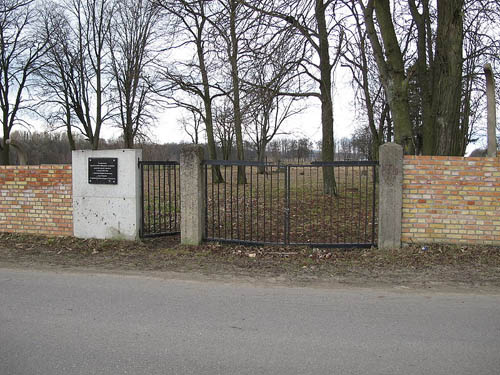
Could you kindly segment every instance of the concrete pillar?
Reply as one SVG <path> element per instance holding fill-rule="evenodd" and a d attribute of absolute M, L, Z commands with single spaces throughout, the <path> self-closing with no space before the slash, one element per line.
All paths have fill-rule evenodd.
<path fill-rule="evenodd" d="M 140 181 L 140 171 L 138 167 L 138 162 L 142 157 L 142 150 L 132 149 L 121 149 L 117 150 L 78 150 L 72 152 L 73 200 L 73 214 L 74 236 L 81 238 L 116 239 L 137 240 L 139 236 L 141 206 Z M 104 167 L 96 167 L 96 163 L 105 163 Z"/>
<path fill-rule="evenodd" d="M 403 165 L 403 147 L 394 143 L 386 143 L 379 148 L 379 207 L 378 230 L 378 248 L 395 248 L 401 246 L 402 199 Z"/>
<path fill-rule="evenodd" d="M 203 235 L 205 228 L 205 204 L 204 200 L 205 194 L 203 171 L 201 164 L 204 156 L 203 147 L 195 145 L 188 145 L 181 148 L 180 161 L 181 199 L 181 243 L 187 245 L 199 245 L 202 241 Z"/>
<path fill-rule="evenodd" d="M 489 63 L 484 65 L 484 70 L 486 78 L 487 109 L 487 146 L 488 144 L 487 153 L 487 157 L 495 157 L 497 152 L 496 125 L 496 112 L 495 89 L 495 84 L 494 77 L 491 65 Z"/>

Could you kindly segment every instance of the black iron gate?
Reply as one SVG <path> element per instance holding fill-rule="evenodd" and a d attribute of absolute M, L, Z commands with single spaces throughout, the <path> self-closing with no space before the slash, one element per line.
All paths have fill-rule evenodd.
<path fill-rule="evenodd" d="M 180 176 L 179 163 L 175 161 L 140 161 L 139 165 L 141 176 L 141 224 L 140 233 L 141 237 L 150 237 L 172 235 L 180 233 Z"/>
<path fill-rule="evenodd" d="M 206 227 L 204 236 L 206 240 L 247 244 L 275 244 L 308 245 L 319 247 L 370 247 L 376 245 L 376 162 L 366 161 L 347 161 L 343 162 L 283 165 L 233 161 L 205 161 L 204 174 L 206 188 L 205 193 L 206 208 L 205 213 Z M 214 166 L 219 168 L 224 181 L 214 181 L 211 176 Z M 246 184 L 238 184 L 238 170 L 244 168 Z"/>

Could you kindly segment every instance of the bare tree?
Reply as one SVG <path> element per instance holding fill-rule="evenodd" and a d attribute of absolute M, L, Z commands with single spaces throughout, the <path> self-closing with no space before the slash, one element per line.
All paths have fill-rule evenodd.
<path fill-rule="evenodd" d="M 227 98 L 214 107 L 215 132 L 215 136 L 221 150 L 223 160 L 230 160 L 233 151 L 235 140 L 234 119 L 234 115 L 232 109 L 232 105 Z"/>
<path fill-rule="evenodd" d="M 163 89 L 163 93 L 169 96 L 170 101 L 175 105 L 183 107 L 190 111 L 198 111 L 203 120 L 205 125 L 208 147 L 209 159 L 217 159 L 217 154 L 214 133 L 213 104 L 214 99 L 223 94 L 218 86 L 217 81 L 210 76 L 215 73 L 217 67 L 210 52 L 210 19 L 216 16 L 208 0 L 154 0 L 158 5 L 165 9 L 167 13 L 173 17 L 176 26 L 174 32 L 178 41 L 176 48 L 185 53 L 187 48 L 194 47 L 194 56 L 190 56 L 188 60 L 177 59 L 174 64 L 162 68 L 163 77 L 167 82 L 167 87 Z M 219 166 L 212 166 L 213 182 L 224 182 Z M 203 107 L 194 108 L 190 97 L 198 97 L 203 102 Z"/>
<path fill-rule="evenodd" d="M 253 42 L 259 38 L 260 23 L 256 13 L 252 10 L 244 7 L 242 0 L 218 0 L 217 3 L 219 11 L 217 17 L 209 20 L 214 28 L 218 32 L 214 35 L 220 45 L 219 54 L 221 59 L 227 63 L 230 86 L 227 91 L 233 107 L 234 131 L 236 140 L 237 160 L 244 160 L 243 123 L 241 81 L 242 83 L 242 67 L 244 58 L 247 52 L 251 51 Z M 237 180 L 239 184 L 246 184 L 246 179 L 245 170 L 244 166 L 238 166 Z"/>
<path fill-rule="evenodd" d="M 74 115 L 72 108 L 76 98 L 79 86 L 77 69 L 78 63 L 77 56 L 71 42 L 71 28 L 64 8 L 58 4 L 49 3 L 44 7 L 43 25 L 40 31 L 47 38 L 49 45 L 48 53 L 44 56 L 42 67 L 36 72 L 39 80 L 39 95 L 42 99 L 39 104 L 39 112 L 47 121 L 51 129 L 65 128 L 71 150 L 76 150 L 76 145 L 73 134 Z"/>
<path fill-rule="evenodd" d="M 193 144 L 199 144 L 200 142 L 201 136 L 204 131 L 203 124 L 203 119 L 199 111 L 195 110 L 187 111 L 189 114 L 189 116 L 183 116 L 179 121 L 180 126 L 184 131 L 190 138 Z"/>
<path fill-rule="evenodd" d="M 150 107 L 156 103 L 152 86 L 156 79 L 152 67 L 155 60 L 158 56 L 158 52 L 154 50 L 154 44 L 158 38 L 157 26 L 160 20 L 159 8 L 149 0 L 118 0 L 115 4 L 110 30 L 108 37 L 113 79 L 113 86 L 118 106 L 118 126 L 123 132 L 124 144 L 125 148 L 133 148 L 135 137 L 146 129 L 155 118 L 154 114 L 150 111 Z"/>
<path fill-rule="evenodd" d="M 73 54 L 75 59 L 68 63 L 75 63 L 76 73 L 74 80 L 74 94 L 71 105 L 74 113 L 80 124 L 79 128 L 94 149 L 99 149 L 100 135 L 103 123 L 111 117 L 111 103 L 105 95 L 111 84 L 111 77 L 109 73 L 109 52 L 106 47 L 106 41 L 109 37 L 111 19 L 112 17 L 113 5 L 111 0 L 68 0 L 65 4 L 71 27 L 70 45 L 74 46 Z"/>
<path fill-rule="evenodd" d="M 296 88 L 300 86 L 298 70 L 304 49 L 301 41 L 296 38 L 296 34 L 292 28 L 283 29 L 275 26 L 270 17 L 261 17 L 260 22 L 260 38 L 248 54 L 249 62 L 245 66 L 248 70 L 242 83 L 242 90 L 244 94 L 244 99 L 248 104 L 243 106 L 247 111 L 245 132 L 256 150 L 259 162 L 264 162 L 267 146 L 275 136 L 281 134 L 281 129 L 286 120 L 302 111 L 303 107 L 298 103 L 304 97 L 288 95 L 282 95 L 283 92 L 294 93 Z M 265 173 L 265 167 L 261 165 L 258 169 L 259 173 Z"/>
<path fill-rule="evenodd" d="M 270 82 L 264 81 L 265 67 L 257 72 L 258 76 L 254 80 L 259 86 L 253 88 L 250 94 L 250 100 L 251 106 L 249 110 L 249 122 L 245 127 L 245 131 L 257 152 L 259 162 L 264 162 L 266 153 L 267 146 L 277 135 L 282 134 L 280 130 L 287 119 L 301 112 L 303 108 L 296 105 L 297 98 L 278 95 L 279 88 L 273 88 L 273 84 L 278 86 L 283 83 L 277 80 Z M 265 173 L 265 167 L 261 165 L 258 169 L 259 173 Z M 286 89 L 283 85 L 280 89 Z"/>
<path fill-rule="evenodd" d="M 371 146 L 370 155 L 374 160 L 378 160 L 378 147 L 390 138 L 386 137 L 387 130 L 388 107 L 383 90 L 383 88 L 378 77 L 378 73 L 373 55 L 368 46 L 367 32 L 364 23 L 364 19 L 356 3 L 352 2 L 346 2 L 352 15 L 350 27 L 346 28 L 347 43 L 343 55 L 343 66 L 349 68 L 353 77 L 352 83 L 355 93 L 355 102 L 357 105 L 357 113 L 365 118 L 362 121 L 366 123 L 371 135 Z M 363 127 L 357 129 L 357 133 L 363 134 L 359 132 Z"/>
<path fill-rule="evenodd" d="M 247 6 L 279 21 L 286 27 L 292 27 L 297 33 L 297 37 L 301 37 L 311 53 L 301 61 L 302 73 L 320 87 L 318 92 L 310 90 L 291 94 L 295 96 L 310 96 L 318 98 L 321 102 L 322 143 L 321 152 L 323 161 L 330 162 L 334 160 L 333 121 L 332 80 L 332 74 L 339 61 L 344 40 L 343 22 L 344 17 L 340 15 L 340 2 L 329 0 L 294 0 L 289 2 L 256 0 L 257 1 L 244 1 Z M 324 192 L 328 194 L 336 194 L 336 186 L 333 168 L 325 167 L 323 173 Z"/>
<path fill-rule="evenodd" d="M 29 100 L 29 91 L 33 75 L 39 68 L 39 60 L 47 50 L 47 41 L 36 34 L 34 26 L 38 17 L 37 13 L 33 6 L 33 2 L 29 1 L 5 0 L 0 3 L 0 105 L 3 134 L 3 140 L 0 146 L 0 164 L 7 166 L 10 162 L 9 150 L 10 146 L 8 141 L 13 128 L 22 121 L 18 116 L 21 112 L 33 109 L 33 102 Z"/>

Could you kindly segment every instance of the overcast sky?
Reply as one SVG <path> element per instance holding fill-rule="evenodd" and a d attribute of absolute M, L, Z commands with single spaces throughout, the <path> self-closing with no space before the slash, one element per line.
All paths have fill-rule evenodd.
<path fill-rule="evenodd" d="M 336 76 L 336 87 L 334 91 L 334 132 L 336 140 L 345 137 L 351 136 L 353 131 L 356 126 L 354 110 L 352 103 L 353 99 L 353 92 L 349 85 L 350 73 L 348 70 L 340 68 Z M 287 133 L 285 137 L 301 138 L 306 137 L 312 140 L 313 142 L 320 141 L 322 136 L 321 129 L 321 122 L 320 101 L 316 98 L 309 98 L 306 103 L 306 110 L 302 113 L 291 118 L 287 122 L 282 131 Z M 190 142 L 190 138 L 181 128 L 178 122 L 184 112 L 178 109 L 167 109 L 163 113 L 158 115 L 158 122 L 157 127 L 151 130 L 151 140 L 158 143 L 186 142 Z M 107 126 L 102 132 L 102 137 L 107 138 L 117 137 L 121 134 L 119 129 Z"/>

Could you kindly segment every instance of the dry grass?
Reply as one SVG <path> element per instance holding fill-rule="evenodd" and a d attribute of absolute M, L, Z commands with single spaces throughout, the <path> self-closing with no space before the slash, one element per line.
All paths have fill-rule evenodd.
<path fill-rule="evenodd" d="M 420 244 L 393 250 L 369 249 L 322 249 L 300 246 L 241 246 L 206 243 L 198 247 L 180 246 L 178 236 L 153 239 L 140 242 L 83 240 L 70 237 L 50 238 L 39 236 L 0 234 L 0 265 L 22 267 L 88 268 L 106 270 L 163 271 L 192 272 L 214 276 L 221 275 L 234 278 L 249 277 L 279 278 L 293 282 L 314 281 L 332 281 L 359 285 L 382 284 L 401 284 L 426 285 L 434 283 L 447 283 L 465 285 L 487 285 L 500 286 L 500 248 L 491 246 L 468 246 L 430 245 L 423 250 Z"/>

